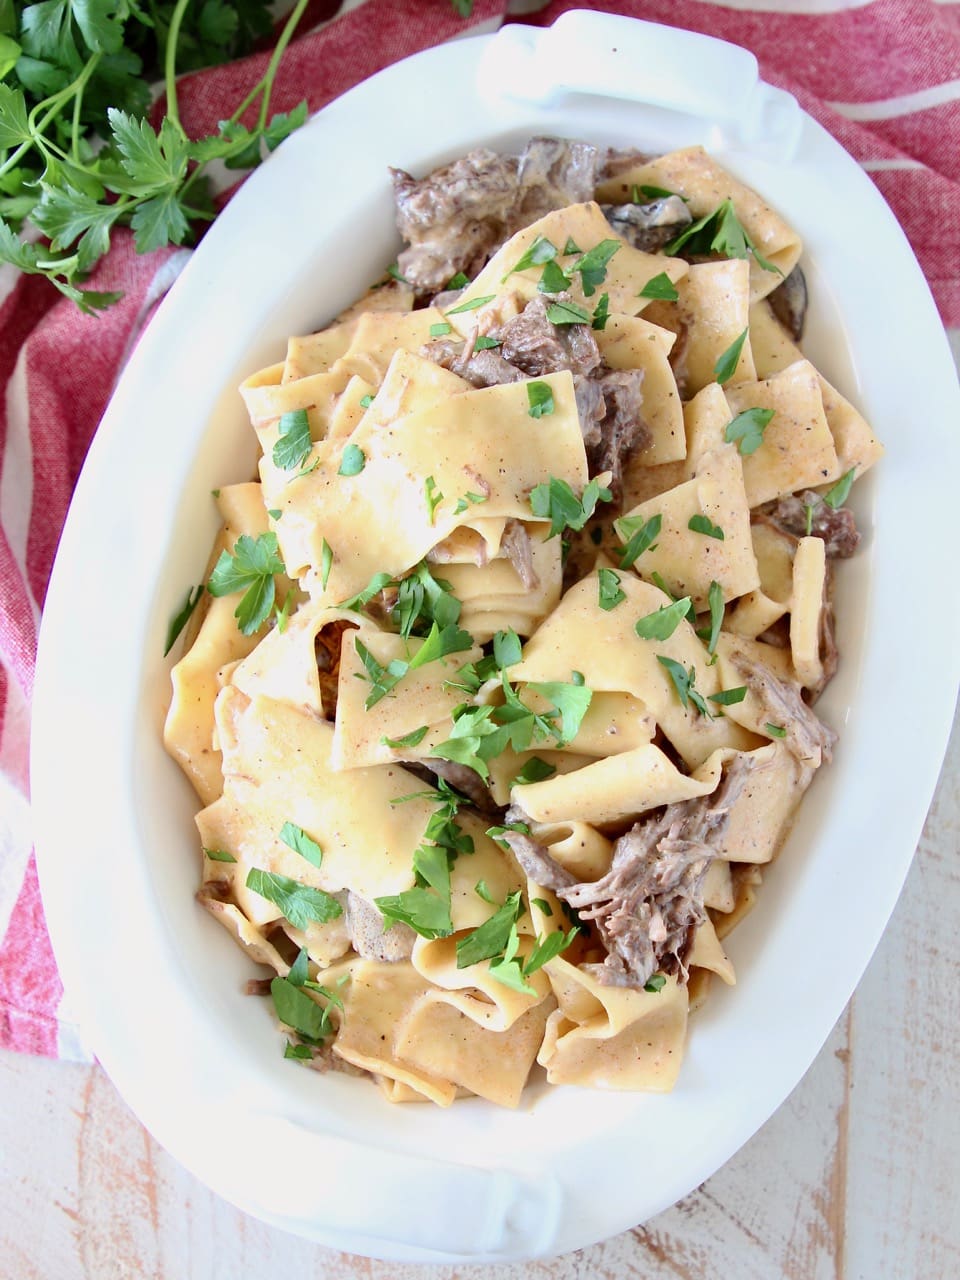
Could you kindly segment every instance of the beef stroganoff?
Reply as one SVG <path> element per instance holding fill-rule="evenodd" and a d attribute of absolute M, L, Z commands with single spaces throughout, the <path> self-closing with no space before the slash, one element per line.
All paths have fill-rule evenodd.
<path fill-rule="evenodd" d="M 240 389 L 260 446 L 259 479 L 218 491 L 222 526 L 173 677 L 164 741 L 198 792 L 202 870 L 199 900 L 268 974 L 250 986 L 270 999 L 290 1056 L 310 1066 L 368 1073 L 394 1102 L 478 1096 L 513 1107 L 538 1064 L 549 1084 L 668 1091 L 679 1074 L 689 1015 L 714 979 L 735 981 L 723 941 L 755 903 L 764 868 L 777 854 L 798 804 L 836 742 L 812 707 L 834 672 L 833 560 L 854 554 L 860 536 L 845 502 L 852 484 L 883 452 L 866 421 L 801 353 L 806 296 L 799 237 L 766 203 L 697 147 L 657 157 L 538 137 L 517 157 L 480 149 L 421 178 L 392 173 L 402 251 L 387 277 L 322 331 L 289 339 L 285 360 L 251 375 Z"/>

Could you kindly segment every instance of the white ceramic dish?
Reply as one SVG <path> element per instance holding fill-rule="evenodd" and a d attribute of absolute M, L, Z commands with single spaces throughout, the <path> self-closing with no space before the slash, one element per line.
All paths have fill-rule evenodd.
<path fill-rule="evenodd" d="M 545 33 L 519 27 L 435 49 L 385 71 L 330 105 L 253 176 L 222 214 L 137 347 L 90 451 L 58 555 L 44 614 L 34 709 L 33 788 L 43 893 L 57 958 L 93 1049 L 139 1118 L 180 1161 L 223 1196 L 267 1221 L 344 1250 L 405 1260 L 514 1260 L 568 1251 L 642 1222 L 686 1194 L 728 1159 L 783 1100 L 806 1070 L 858 982 L 893 907 L 915 847 L 946 743 L 958 673 L 958 604 L 938 569 L 939 549 L 951 544 L 960 406 L 953 363 L 929 294 L 900 229 L 867 177 L 788 96 L 758 83 L 752 56 L 703 37 L 594 14 L 570 14 Z M 535 1090 L 517 1114 L 469 1100 L 449 1110 L 389 1106 L 366 1081 L 307 1072 L 283 1060 L 266 1007 L 240 993 L 250 966 L 232 942 L 194 903 L 197 856 L 193 795 L 159 743 L 170 665 L 160 657 L 165 627 L 187 585 L 199 580 L 215 528 L 210 488 L 251 475 L 255 448 L 235 387 L 247 373 L 281 356 L 286 335 L 322 325 L 375 278 L 396 253 L 387 164 L 422 172 L 482 141 L 509 149 L 544 131 L 661 151 L 698 141 L 772 201 L 801 231 L 812 297 L 807 353 L 865 410 L 889 454 L 853 494 L 866 544 L 840 571 L 839 622 L 842 668 L 820 707 L 842 738 L 835 761 L 809 794 L 786 851 L 770 873 L 758 908 L 729 941 L 740 985 L 715 992 L 694 1021 L 680 1083 L 669 1097 Z"/>

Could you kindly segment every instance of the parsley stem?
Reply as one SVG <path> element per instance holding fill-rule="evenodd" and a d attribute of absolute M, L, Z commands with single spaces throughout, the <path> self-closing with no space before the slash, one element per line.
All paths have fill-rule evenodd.
<path fill-rule="evenodd" d="M 265 126 L 273 84 L 281 57 L 285 51 L 306 8 L 309 0 L 299 0 L 291 12 L 275 45 L 264 75 L 240 104 L 230 118 L 232 123 L 238 122 L 249 107 L 262 95 L 257 128 L 262 131 Z"/>
<path fill-rule="evenodd" d="M 90 58 L 74 81 L 63 89 L 36 104 L 28 115 L 28 126 L 32 136 L 20 144 L 6 159 L 0 166 L 0 176 L 14 168 L 22 157 L 35 147 L 48 153 L 50 146 L 48 140 L 43 136 L 47 127 L 60 113 L 64 105 L 74 96 L 82 92 L 87 82 L 99 63 L 102 55 L 98 52 Z M 38 123 L 40 113 L 47 112 Z"/>
<path fill-rule="evenodd" d="M 164 55 L 164 70 L 166 101 L 166 115 L 175 126 L 182 137 L 187 138 L 179 117 L 176 83 L 176 55 L 180 29 L 185 12 L 190 0 L 178 0 L 170 19 Z"/>

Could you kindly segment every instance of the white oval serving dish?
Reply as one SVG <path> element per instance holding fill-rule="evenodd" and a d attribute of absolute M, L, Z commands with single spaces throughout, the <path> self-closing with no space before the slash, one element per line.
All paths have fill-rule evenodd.
<path fill-rule="evenodd" d="M 57 960 L 91 1047 L 141 1121 L 176 1158 L 222 1196 L 271 1223 L 343 1250 L 401 1260 L 494 1262 L 551 1255 L 583 1246 L 644 1221 L 696 1187 L 734 1153 L 797 1085 L 854 990 L 895 904 L 921 829 L 946 744 L 958 677 L 958 605 L 938 566 L 953 517 L 960 403 L 952 358 L 929 293 L 901 230 L 871 182 L 831 137 L 781 92 L 758 83 L 753 56 L 706 37 L 598 14 L 569 13 L 546 32 L 520 26 L 439 47 L 387 69 L 325 108 L 250 178 L 218 219 L 137 346 L 93 443 L 67 521 L 45 606 L 34 704 L 32 780 L 41 883 Z M 195 798 L 160 743 L 170 666 L 161 656 L 166 625 L 189 584 L 199 581 L 217 524 L 209 490 L 252 475 L 255 443 L 235 388 L 246 374 L 282 356 L 287 335 L 323 326 L 396 256 L 388 164 L 421 173 L 481 142 L 510 150 L 540 132 L 663 151 L 698 142 L 777 207 L 801 233 L 812 300 L 806 353 L 864 411 L 889 452 L 853 493 L 864 542 L 858 557 L 840 567 L 837 606 L 842 667 L 818 709 L 841 736 L 835 760 L 807 797 L 785 852 L 769 873 L 757 909 L 728 941 L 739 985 L 714 992 L 694 1021 L 677 1089 L 666 1097 L 533 1088 L 516 1114 L 470 1099 L 448 1110 L 389 1105 L 367 1081 L 304 1071 L 283 1059 L 268 1009 L 241 993 L 250 965 L 196 904 Z"/>

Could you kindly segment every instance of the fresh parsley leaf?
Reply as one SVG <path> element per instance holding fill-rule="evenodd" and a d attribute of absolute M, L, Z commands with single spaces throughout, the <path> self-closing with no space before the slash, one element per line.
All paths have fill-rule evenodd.
<path fill-rule="evenodd" d="M 510 939 L 511 930 L 519 917 L 521 909 L 521 894 L 518 890 L 508 896 L 503 905 L 486 921 L 456 943 L 457 968 L 462 969 L 500 955 L 504 952 Z"/>
<path fill-rule="evenodd" d="M 366 409 L 372 405 L 374 400 L 374 394 L 369 393 L 360 398 L 359 404 L 361 408 Z"/>
<path fill-rule="evenodd" d="M 561 732 L 554 728 L 552 731 L 556 737 L 558 746 L 564 746 L 575 738 L 592 700 L 592 690 L 582 685 L 557 681 L 548 682 L 531 682 L 526 685 L 527 689 L 540 694 L 554 705 L 561 718 Z"/>
<path fill-rule="evenodd" d="M 655 973 L 650 978 L 644 985 L 644 991 L 651 993 L 657 993 L 661 991 L 666 984 L 666 978 L 663 974 Z"/>
<path fill-rule="evenodd" d="M 275 603 L 275 575 L 286 571 L 278 552 L 277 535 L 266 531 L 255 538 L 245 534 L 238 538 L 232 555 L 224 549 L 212 572 L 207 588 L 213 596 L 222 596 L 244 591 L 243 596 L 235 612 L 242 634 L 249 635 L 254 634 L 270 615 Z"/>
<path fill-rule="evenodd" d="M 500 340 L 488 335 L 478 335 L 474 341 L 474 350 L 477 351 L 498 348 L 501 344 Z"/>
<path fill-rule="evenodd" d="M 559 931 L 548 934 L 542 938 L 538 938 L 534 947 L 523 966 L 523 976 L 528 976 L 542 967 L 569 947 L 577 937 L 580 931 L 577 927 L 573 927 L 566 933 Z M 549 904 L 543 903 L 547 908 L 545 914 L 552 915 Z M 539 902 L 543 900 L 534 900 Z"/>
<path fill-rule="evenodd" d="M 650 279 L 639 292 L 640 297 L 653 300 L 674 301 L 679 300 L 679 294 L 671 279 L 666 273 L 662 272 Z"/>
<path fill-rule="evenodd" d="M 193 612 L 203 593 L 203 584 L 189 588 L 181 605 L 169 623 L 166 635 L 163 655 L 167 656 L 192 615 Z"/>
<path fill-rule="evenodd" d="M 448 316 L 479 309 L 495 299 L 496 295 L 489 295 L 479 296 L 464 302 L 452 308 L 447 309 L 444 314 Z"/>
<path fill-rule="evenodd" d="M 681 663 L 665 655 L 657 655 L 658 662 L 665 667 L 677 693 L 682 706 L 686 709 L 689 705 L 690 698 L 689 693 L 695 677 L 694 669 L 686 670 Z"/>
<path fill-rule="evenodd" d="M 498 630 L 493 637 L 493 654 L 497 667 L 501 669 L 520 663 L 522 656 L 522 645 L 519 637 L 513 629 Z"/>
<path fill-rule="evenodd" d="M 708 653 L 714 654 L 721 630 L 725 609 L 724 597 L 721 585 L 715 580 L 710 583 L 708 594 L 708 601 L 710 616 L 710 624 L 708 628 L 697 630 L 697 636 L 707 642 Z"/>
<path fill-rule="evenodd" d="M 609 502 L 612 498 L 611 491 L 600 484 L 596 478 L 588 482 L 584 489 L 582 497 L 578 498 L 567 481 L 552 476 L 548 481 L 542 482 L 533 488 L 530 494 L 530 504 L 533 515 L 539 518 L 549 518 L 551 522 L 548 538 L 555 536 L 567 527 L 577 531 L 582 529 L 593 514 L 599 501 Z"/>
<path fill-rule="evenodd" d="M 603 293 L 600 298 L 594 310 L 591 325 L 592 329 L 596 331 L 604 331 L 609 317 L 609 293 Z"/>
<path fill-rule="evenodd" d="M 323 891 L 303 884 L 286 876 L 252 867 L 246 879 L 246 886 L 275 905 L 295 929 L 305 929 L 311 922 L 326 923 L 342 915 L 342 908 L 337 899 Z"/>
<path fill-rule="evenodd" d="M 452 326 L 445 321 L 441 321 L 430 325 L 428 334 L 432 337 L 441 337 L 449 334 L 452 330 Z"/>
<path fill-rule="evenodd" d="M 832 488 L 823 495 L 823 501 L 834 510 L 843 506 L 848 497 L 856 475 L 856 465 L 844 473 Z"/>
<path fill-rule="evenodd" d="M 408 669 L 413 670 L 430 662 L 438 660 L 450 654 L 468 649 L 473 646 L 473 637 L 467 632 L 454 625 L 441 627 L 434 621 L 429 632 L 409 662 Z"/>
<path fill-rule="evenodd" d="M 671 636 L 690 610 L 691 602 L 689 597 L 684 597 L 669 605 L 661 607 L 655 611 L 639 619 L 635 624 L 636 634 L 642 639 L 665 640 Z"/>
<path fill-rule="evenodd" d="M 562 252 L 562 256 L 569 256 L 575 254 L 580 254 L 583 252 L 575 242 L 572 237 L 568 237 Z"/>
<path fill-rule="evenodd" d="M 604 239 L 587 252 L 567 270 L 571 273 L 580 273 L 583 292 L 586 297 L 592 296 L 598 286 L 605 281 L 609 262 L 623 244 L 618 239 Z"/>
<path fill-rule="evenodd" d="M 394 262 L 387 267 L 387 274 L 398 283 L 405 284 L 409 284 L 409 281 L 404 277 L 400 271 L 398 262 Z"/>
<path fill-rule="evenodd" d="M 695 514 L 688 522 L 688 529 L 704 535 L 721 541 L 725 540 L 724 530 L 720 526 L 716 525 L 704 514 Z"/>
<path fill-rule="evenodd" d="M 314 866 L 320 868 L 322 860 L 322 849 L 302 828 L 291 822 L 285 821 L 279 833 L 280 840 L 290 848 L 298 853 Z"/>
<path fill-rule="evenodd" d="M 444 496 L 437 486 L 434 477 L 431 475 L 426 478 L 424 486 L 424 492 L 425 498 L 429 511 L 429 517 L 431 525 L 434 523 L 436 507 L 444 500 Z"/>
<path fill-rule="evenodd" d="M 537 287 L 539 292 L 550 295 L 560 294 L 566 291 L 570 284 L 570 279 L 564 270 L 554 261 L 549 261 L 545 264 Z"/>
<path fill-rule="evenodd" d="M 361 612 L 371 600 L 393 581 L 392 574 L 382 571 L 375 574 L 365 588 L 355 596 L 339 602 L 337 607 Z"/>
<path fill-rule="evenodd" d="M 709 700 L 722 706 L 730 705 L 734 705 L 741 702 L 745 699 L 747 692 L 747 686 L 738 687 L 720 691 L 714 694 L 707 696 Z"/>
<path fill-rule="evenodd" d="M 323 537 L 321 543 L 321 590 L 326 591 L 329 576 L 333 562 L 333 550 Z"/>
<path fill-rule="evenodd" d="M 682 249 L 686 249 L 686 256 L 708 256 L 714 254 L 727 258 L 747 258 L 750 253 L 763 269 L 782 275 L 780 269 L 770 262 L 759 253 L 752 239 L 737 217 L 732 200 L 728 197 L 711 213 L 689 225 L 671 242 L 662 250 L 669 256 L 675 256 Z"/>
<path fill-rule="evenodd" d="M 533 783 L 548 779 L 556 774 L 556 767 L 537 756 L 533 756 L 526 761 L 520 772 L 510 782 L 511 787 Z"/>
<path fill-rule="evenodd" d="M 537 419 L 553 413 L 555 409 L 554 400 L 551 385 L 541 381 L 528 381 L 526 385 L 529 405 L 528 415 Z"/>
<path fill-rule="evenodd" d="M 418 746 L 428 731 L 429 726 L 424 725 L 399 738 L 394 739 L 384 736 L 381 737 L 380 742 L 385 745 L 393 749 L 399 749 L 411 746 Z"/>
<path fill-rule="evenodd" d="M 325 1010 L 300 986 L 295 985 L 285 978 L 278 976 L 271 981 L 271 994 L 278 1019 L 299 1034 L 312 1041 L 320 1041 L 329 1029 L 328 1019 Z"/>
<path fill-rule="evenodd" d="M 592 319 L 589 312 L 574 302 L 560 299 L 547 304 L 546 315 L 548 320 L 556 326 L 574 324 L 590 324 Z"/>
<path fill-rule="evenodd" d="M 446 284 L 446 290 L 455 290 L 463 288 L 470 284 L 470 279 L 464 272 L 460 271 L 455 274 Z"/>
<path fill-rule="evenodd" d="M 486 496 L 467 491 L 467 493 L 459 498 L 454 509 L 454 514 L 460 514 L 467 510 L 469 504 L 480 504 L 488 500 Z"/>
<path fill-rule="evenodd" d="M 779 739 L 784 739 L 787 735 L 787 731 L 785 727 L 776 725 L 768 722 L 765 725 L 766 731 L 772 736 Z"/>
<path fill-rule="evenodd" d="M 405 923 L 421 936 L 430 939 L 448 937 L 453 931 L 449 898 L 429 887 L 416 886 L 399 894 L 375 898 L 374 903 L 384 919 Z"/>
<path fill-rule="evenodd" d="M 765 430 L 775 413 L 772 409 L 755 407 L 740 411 L 725 428 L 724 438 L 727 443 L 738 443 L 741 455 L 748 456 L 754 453 L 762 444 Z"/>
<path fill-rule="evenodd" d="M 547 917 L 552 917 L 553 913 L 552 907 L 548 901 L 542 898 L 530 898 L 531 906 L 536 906 L 541 913 Z"/>
<path fill-rule="evenodd" d="M 232 854 L 227 851 L 219 849 L 210 849 L 205 847 L 203 851 L 206 857 L 213 861 L 228 863 L 236 863 L 237 859 Z"/>
<path fill-rule="evenodd" d="M 288 1040 L 284 1049 L 284 1059 L 289 1059 L 301 1061 L 313 1060 L 313 1050 L 308 1044 L 294 1043 Z"/>
<path fill-rule="evenodd" d="M 364 469 L 366 458 L 362 449 L 354 443 L 347 443 L 343 449 L 338 475 L 346 477 L 352 477 L 357 475 Z"/>
<path fill-rule="evenodd" d="M 393 659 L 384 668 L 358 636 L 354 640 L 356 650 L 364 666 L 372 686 L 371 692 L 365 698 L 365 709 L 369 710 L 391 691 L 408 670 L 408 663 L 399 659 Z"/>
<path fill-rule="evenodd" d="M 638 204 L 645 203 L 638 197 L 641 193 L 646 201 L 651 201 L 676 196 L 688 203 L 688 198 L 668 189 L 655 185 L 641 184 L 638 186 L 634 186 L 631 198 L 632 202 Z"/>
<path fill-rule="evenodd" d="M 283 470 L 288 471 L 298 468 L 310 452 L 313 446 L 307 412 L 304 408 L 285 412 L 280 418 L 278 426 L 279 436 L 273 447 L 272 456 L 274 464 Z"/>
<path fill-rule="evenodd" d="M 524 970 L 521 962 L 517 957 L 520 945 L 519 934 L 514 923 L 510 930 L 502 955 L 492 959 L 489 967 L 491 976 L 500 983 L 523 994 L 536 995 L 536 990 L 525 981 Z"/>
<path fill-rule="evenodd" d="M 605 611 L 610 611 L 627 598 L 621 587 L 619 575 L 613 570 L 602 566 L 598 572 L 598 606 Z"/>
<path fill-rule="evenodd" d="M 717 381 L 722 385 L 728 382 L 733 376 L 740 358 L 741 352 L 749 331 L 748 326 L 720 356 L 715 363 L 714 371 Z"/>
<path fill-rule="evenodd" d="M 502 278 L 501 283 L 509 278 L 513 273 L 547 263 L 557 256 L 557 247 L 547 238 L 542 235 L 538 235 L 514 265 Z"/>
<path fill-rule="evenodd" d="M 662 515 L 658 513 L 645 520 L 642 516 L 624 517 L 615 522 L 615 529 L 621 540 L 626 540 L 626 544 L 620 554 L 620 568 L 627 568 L 632 566 L 639 556 L 651 546 L 660 533 L 662 525 Z"/>

